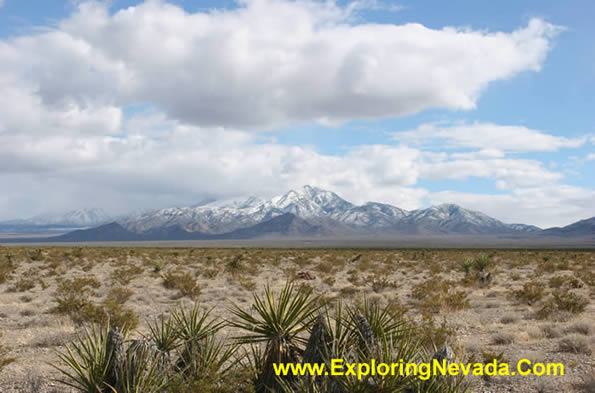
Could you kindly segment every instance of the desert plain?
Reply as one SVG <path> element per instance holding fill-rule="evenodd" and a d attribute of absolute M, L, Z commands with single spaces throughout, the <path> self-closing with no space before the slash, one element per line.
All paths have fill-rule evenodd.
<path fill-rule="evenodd" d="M 60 374 L 52 365 L 60 365 L 59 354 L 64 352 L 65 346 L 92 325 L 106 323 L 132 327 L 131 338 L 148 335 L 148 324 L 170 314 L 176 308 L 211 310 L 209 317 L 225 322 L 234 318 L 230 310 L 234 307 L 250 311 L 254 294 L 262 294 L 267 285 L 277 294 L 288 282 L 316 296 L 321 308 L 333 309 L 339 300 L 346 304 L 378 304 L 418 328 L 417 334 L 422 345 L 438 347 L 446 343 L 451 347 L 458 361 L 489 362 L 495 358 L 513 365 L 520 359 L 564 364 L 564 376 L 471 376 L 464 379 L 469 392 L 595 392 L 595 253 L 591 250 L 421 249 L 309 249 L 148 247 L 0 246 L 0 393 L 65 393 L 78 391 L 58 382 Z M 233 327 L 223 325 L 220 334 L 232 340 L 236 333 Z"/>

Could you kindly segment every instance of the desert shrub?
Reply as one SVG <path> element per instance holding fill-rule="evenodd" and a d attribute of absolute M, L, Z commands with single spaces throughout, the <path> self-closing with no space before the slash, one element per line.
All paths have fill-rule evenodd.
<path fill-rule="evenodd" d="M 399 285 L 394 281 L 392 281 L 385 277 L 374 276 L 372 277 L 371 278 L 371 286 L 373 291 L 377 293 L 379 293 L 383 291 L 388 288 L 395 288 Z"/>
<path fill-rule="evenodd" d="M 138 318 L 133 311 L 124 307 L 124 304 L 132 294 L 131 290 L 124 288 L 112 288 L 102 304 L 96 304 L 89 299 L 94 293 L 93 289 L 99 288 L 100 284 L 95 278 L 89 277 L 80 277 L 70 280 L 64 280 L 59 284 L 55 295 L 55 299 L 58 304 L 53 311 L 59 313 L 68 315 L 76 325 L 81 325 L 87 323 L 105 323 L 109 320 L 112 326 L 120 328 L 126 326 L 130 328 L 135 328 L 138 324 Z"/>
<path fill-rule="evenodd" d="M 90 304 L 88 298 L 94 294 L 93 289 L 98 289 L 101 285 L 99 281 L 93 277 L 79 277 L 72 279 L 66 279 L 61 281 L 58 285 L 55 295 L 55 300 L 58 303 L 55 312 L 72 315 L 76 315 L 79 309 L 83 309 Z"/>
<path fill-rule="evenodd" d="M 518 317 L 514 315 L 510 314 L 506 314 L 508 315 L 504 315 L 500 320 L 501 323 L 504 324 L 510 324 L 515 323 L 518 321 Z"/>
<path fill-rule="evenodd" d="M 505 333 L 499 333 L 492 337 L 492 341 L 491 341 L 493 345 L 507 345 L 511 344 L 515 342 L 515 338 L 513 334 Z"/>
<path fill-rule="evenodd" d="M 203 269 L 200 273 L 201 276 L 208 279 L 213 279 L 217 277 L 219 273 L 219 269 L 218 269 L 214 267 L 211 268 L 207 268 Z"/>
<path fill-rule="evenodd" d="M 187 272 L 183 272 L 169 271 L 162 276 L 163 280 L 164 280 L 163 284 L 165 288 L 170 289 L 174 289 L 178 290 L 178 297 L 186 297 L 195 298 L 199 296 L 201 291 L 199 286 L 196 280 L 193 275 Z"/>
<path fill-rule="evenodd" d="M 116 281 L 121 285 L 128 285 L 134 278 L 143 273 L 143 268 L 139 266 L 133 265 L 124 267 L 118 268 L 113 271 L 111 275 L 112 280 Z"/>
<path fill-rule="evenodd" d="M 24 278 L 21 278 L 15 282 L 15 289 L 19 292 L 24 292 L 34 288 L 36 285 L 35 281 L 31 279 L 23 277 Z"/>
<path fill-rule="evenodd" d="M 15 358 L 9 356 L 9 350 L 5 347 L 4 346 L 0 340 L 0 374 L 4 368 L 9 364 L 15 361 Z M 0 331 L 0 339 L 2 338 L 2 334 Z"/>
<path fill-rule="evenodd" d="M 346 287 L 342 287 L 339 291 L 340 296 L 344 298 L 349 298 L 355 296 L 358 292 L 359 294 L 359 290 L 357 287 L 353 286 L 344 286 Z"/>
<path fill-rule="evenodd" d="M 332 262 L 334 261 L 323 259 L 325 260 L 320 261 L 316 267 L 317 270 L 322 273 L 327 274 L 332 274 L 336 269 L 336 265 Z"/>
<path fill-rule="evenodd" d="M 28 253 L 28 254 L 30 261 L 39 261 L 43 260 L 44 256 L 43 254 L 43 250 L 38 248 L 39 249 L 30 250 Z"/>
<path fill-rule="evenodd" d="M 333 287 L 336 281 L 336 278 L 333 276 L 328 276 L 324 278 L 323 277 L 322 282 L 330 287 Z"/>
<path fill-rule="evenodd" d="M 16 264 L 14 263 L 12 254 L 8 253 L 7 253 L 2 261 L 1 259 L 0 262 L 0 284 L 4 283 L 5 282 L 9 279 L 16 268 Z"/>
<path fill-rule="evenodd" d="M 114 327 L 118 328 L 135 329 L 139 323 L 139 319 L 132 309 L 127 308 L 122 304 L 109 301 L 98 307 L 94 315 L 89 317 L 86 322 L 92 321 L 93 322 L 104 323 L 107 321 Z"/>
<path fill-rule="evenodd" d="M 466 291 L 458 290 L 456 282 L 449 280 L 441 280 L 438 278 L 431 278 L 412 287 L 411 297 L 417 300 L 421 309 L 436 313 L 442 310 L 454 311 L 463 309 L 469 307 L 468 295 Z"/>
<path fill-rule="evenodd" d="M 500 364 L 501 363 L 508 363 L 508 360 L 504 357 L 504 353 L 502 352 L 493 352 L 481 350 L 482 363 L 486 364 L 491 363 L 495 361 Z"/>
<path fill-rule="evenodd" d="M 512 291 L 513 296 L 517 298 L 520 301 L 525 301 L 531 304 L 539 300 L 544 296 L 545 290 L 545 286 L 542 282 L 538 281 L 530 281 L 525 283 L 521 289 Z"/>
<path fill-rule="evenodd" d="M 427 349 L 440 347 L 447 344 L 452 344 L 455 340 L 457 331 L 455 327 L 449 324 L 445 317 L 439 323 L 430 313 L 423 313 L 417 328 L 417 338 L 421 346 Z"/>
<path fill-rule="evenodd" d="M 225 264 L 225 271 L 234 274 L 236 274 L 240 272 L 244 269 L 243 256 L 244 255 L 240 254 L 233 257 L 228 261 Z"/>
<path fill-rule="evenodd" d="M 571 289 L 575 289 L 582 288 L 584 285 L 582 281 L 576 277 L 569 276 L 565 275 L 560 275 L 556 276 L 552 276 L 549 281 L 550 288 L 559 288 L 563 287 Z"/>
<path fill-rule="evenodd" d="M 565 330 L 566 333 L 572 333 L 579 334 L 587 336 L 590 335 L 593 330 L 591 325 L 588 322 L 584 321 L 579 321 L 567 327 Z"/>
<path fill-rule="evenodd" d="M 562 338 L 558 343 L 558 350 L 561 352 L 565 352 L 579 354 L 591 355 L 592 353 L 590 348 L 590 344 L 588 339 L 582 336 L 576 335 L 572 335 Z"/>
<path fill-rule="evenodd" d="M 255 290 L 257 286 L 256 281 L 249 277 L 240 277 L 238 280 L 241 286 L 245 289 L 249 291 L 251 291 Z"/>
<path fill-rule="evenodd" d="M 123 287 L 115 287 L 110 289 L 107 295 L 106 301 L 115 303 L 119 304 L 123 304 L 127 302 L 134 293 L 135 292 L 131 289 Z"/>
<path fill-rule="evenodd" d="M 589 299 L 567 290 L 556 290 L 552 292 L 551 296 L 536 313 L 536 317 L 539 319 L 544 319 L 549 317 L 555 313 L 566 312 L 572 314 L 578 314 L 583 312 L 589 303 Z"/>
<path fill-rule="evenodd" d="M 561 331 L 556 327 L 552 325 L 545 325 L 541 327 L 541 330 L 546 338 L 552 339 L 553 338 L 557 338 L 561 336 Z"/>

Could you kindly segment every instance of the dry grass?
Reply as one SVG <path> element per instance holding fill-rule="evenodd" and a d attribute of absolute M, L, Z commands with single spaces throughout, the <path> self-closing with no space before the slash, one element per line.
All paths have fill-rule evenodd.
<path fill-rule="evenodd" d="M 0 247 L 0 331 L 4 332 L 4 343 L 10 343 L 11 351 L 0 355 L 18 360 L 5 366 L 0 376 L 0 392 L 23 393 L 28 372 L 33 366 L 44 380 L 55 375 L 46 364 L 56 358 L 52 348 L 72 338 L 82 325 L 109 320 L 116 326 L 138 326 L 139 332 L 148 333 L 146 320 L 155 320 L 179 304 L 191 305 L 197 302 L 222 318 L 231 303 L 249 306 L 251 291 L 260 291 L 267 283 L 276 289 L 287 279 L 298 279 L 295 283 L 320 295 L 321 303 L 334 307 L 336 300 L 355 301 L 365 298 L 386 306 L 414 322 L 419 328 L 419 338 L 427 348 L 444 343 L 452 344 L 461 356 L 484 361 L 495 358 L 516 359 L 520 351 L 540 351 L 544 359 L 582 365 L 592 356 L 595 320 L 595 253 L 582 251 L 554 251 L 386 250 L 327 250 L 219 249 L 100 247 Z M 508 382 L 496 379 L 478 381 L 473 391 L 491 390 L 500 391 L 513 382 L 522 391 L 537 391 L 539 379 L 512 377 Z M 559 378 L 560 391 L 567 391 L 581 383 L 581 375 L 574 372 Z M 297 274 L 306 271 L 315 279 L 299 280 Z M 481 281 L 488 273 L 490 281 Z M 463 348 L 475 348 L 472 354 Z"/>

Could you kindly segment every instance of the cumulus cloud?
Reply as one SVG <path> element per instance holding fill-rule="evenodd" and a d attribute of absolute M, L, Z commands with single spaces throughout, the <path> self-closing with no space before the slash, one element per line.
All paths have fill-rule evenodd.
<path fill-rule="evenodd" d="M 271 0 L 243 0 L 236 9 L 189 13 L 177 6 L 161 1 L 150 1 L 110 14 L 106 2 L 82 2 L 71 16 L 59 22 L 55 30 L 0 42 L 0 91 L 15 85 L 51 110 L 66 105 L 82 107 L 102 105 L 124 107 L 128 105 L 151 103 L 167 113 L 168 117 L 196 125 L 260 129 L 302 122 L 338 123 L 354 119 L 407 115 L 427 108 L 472 109 L 481 93 L 490 82 L 508 78 L 521 72 L 539 70 L 559 28 L 539 19 L 533 19 L 525 26 L 511 32 L 491 32 L 453 28 L 433 29 L 414 23 L 404 25 L 357 23 L 352 19 L 354 10 L 363 5 L 380 6 L 378 2 L 355 2 L 342 7 L 331 2 Z"/>
<path fill-rule="evenodd" d="M 587 142 L 587 137 L 571 138 L 556 136 L 522 126 L 496 124 L 475 122 L 470 124 L 461 123 L 455 124 L 423 124 L 414 130 L 394 133 L 394 138 L 400 142 L 423 146 L 439 146 L 446 149 L 463 148 L 471 148 L 486 149 L 513 152 L 556 151 L 562 148 L 578 148 Z"/>
<path fill-rule="evenodd" d="M 513 139 L 528 151 L 578 146 L 580 141 L 552 136 L 527 128 L 490 125 L 434 125 L 434 132 L 421 127 L 416 133 L 474 151 L 443 153 L 426 152 L 426 140 L 402 133 L 397 145 L 361 145 L 336 155 L 322 154 L 312 147 L 281 145 L 254 131 L 311 122 L 335 124 L 355 119 L 400 116 L 430 108 L 471 109 L 489 82 L 509 78 L 521 72 L 539 70 L 559 28 L 536 18 L 513 32 L 490 32 L 455 28 L 431 29 L 418 24 L 393 25 L 364 23 L 356 16 L 359 9 L 384 7 L 384 2 L 361 0 L 342 7 L 331 1 L 243 0 L 236 9 L 189 13 L 170 3 L 154 0 L 110 14 L 105 2 L 78 2 L 74 13 L 51 28 L 29 35 L 0 40 L 0 184 L 9 184 L 0 195 L 0 218 L 15 218 L 53 210 L 95 206 L 105 207 L 114 213 L 127 213 L 131 209 L 193 204 L 205 197 L 221 198 L 254 194 L 268 197 L 308 183 L 328 188 L 357 203 L 373 200 L 413 209 L 456 194 L 433 194 L 418 185 L 422 179 L 466 180 L 475 176 L 492 180 L 501 188 L 514 190 L 507 196 L 515 202 L 499 202 L 502 210 L 489 210 L 491 199 L 485 198 L 481 209 L 502 218 L 502 213 L 532 208 L 531 196 L 522 197 L 522 190 L 554 190 L 563 175 L 543 167 L 540 161 L 509 157 L 507 153 L 519 150 L 503 140 Z M 551 197 L 555 218 L 590 211 L 583 203 L 585 196 L 576 190 Z M 461 193 L 461 200 L 450 201 L 474 207 Z M 472 139 L 483 133 L 485 140 Z"/>
<path fill-rule="evenodd" d="M 501 187 L 516 188 L 555 184 L 562 176 L 544 168 L 539 161 L 509 158 L 496 151 L 485 150 L 472 153 L 433 153 L 401 145 L 365 145 L 352 148 L 340 155 L 322 154 L 311 147 L 281 145 L 255 133 L 219 127 L 199 127 L 168 119 L 163 113 L 148 111 L 124 119 L 112 136 L 91 133 L 37 134 L 0 134 L 0 181 L 11 186 L 0 199 L 0 211 L 21 215 L 76 206 L 103 206 L 119 213 L 126 213 L 132 206 L 145 208 L 169 205 L 189 205 L 208 197 L 220 198 L 251 195 L 271 196 L 308 183 L 333 190 L 353 202 L 362 203 L 370 200 L 390 203 L 406 209 L 420 208 L 427 203 L 428 191 L 418 185 L 422 179 L 449 179 L 455 181 L 476 177 L 494 180 Z M 25 202 L 36 211 L 18 210 Z M 464 201 L 450 200 L 464 205 Z"/>
<path fill-rule="evenodd" d="M 550 185 L 547 186 L 520 188 L 514 190 L 508 194 L 493 195 L 485 194 L 465 193 L 454 191 L 444 191 L 431 194 L 427 197 L 431 202 L 436 204 L 456 201 L 463 206 L 481 211 L 509 223 L 529 223 L 545 228 L 556 226 L 563 226 L 582 219 L 595 216 L 595 207 L 592 202 L 595 198 L 595 191 L 588 189 L 566 185 Z"/>

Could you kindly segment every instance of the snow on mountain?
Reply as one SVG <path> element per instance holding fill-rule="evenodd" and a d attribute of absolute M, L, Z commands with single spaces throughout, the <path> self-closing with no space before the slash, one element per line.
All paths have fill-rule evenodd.
<path fill-rule="evenodd" d="M 211 202 L 190 207 L 175 207 L 162 209 L 136 216 L 120 221 L 121 225 L 128 230 L 137 233 L 143 233 L 160 228 L 177 226 L 189 232 L 199 232 L 207 234 L 221 234 L 252 226 L 279 216 L 289 213 L 315 224 L 330 227 L 334 224 L 344 229 L 350 228 L 368 232 L 375 232 L 380 230 L 384 232 L 437 233 L 453 232 L 458 233 L 498 233 L 531 231 L 530 226 L 512 226 L 501 222 L 482 213 L 468 210 L 452 204 L 446 204 L 418 210 L 408 211 L 386 204 L 371 202 L 358 206 L 346 201 L 333 192 L 306 185 L 300 189 L 291 191 L 267 200 L 255 197 L 235 199 Z"/>
<path fill-rule="evenodd" d="M 38 215 L 28 219 L 14 220 L 1 223 L 5 225 L 36 226 L 54 226 L 77 227 L 88 227 L 100 225 L 108 222 L 112 219 L 103 209 L 97 208 L 89 208 L 85 209 L 74 210 L 63 213 L 51 213 Z"/>
<path fill-rule="evenodd" d="M 138 233 L 142 233 L 158 227 L 179 226 L 190 232 L 198 232 L 218 234 L 245 228 L 287 213 L 291 213 L 301 218 L 308 218 L 312 219 L 325 217 L 340 213 L 354 206 L 332 192 L 309 186 L 296 191 L 292 190 L 283 195 L 266 200 L 255 197 L 218 201 L 195 207 L 169 208 L 159 210 L 123 220 L 121 224 L 128 230 Z"/>
<path fill-rule="evenodd" d="M 465 209 L 457 205 L 451 204 L 443 204 L 433 207 L 413 211 L 400 222 L 401 227 L 413 226 L 418 233 L 428 232 L 481 233 L 498 233 L 515 231 L 516 230 L 500 221 L 479 212 Z"/>
<path fill-rule="evenodd" d="M 542 229 L 538 227 L 533 225 L 521 224 L 516 223 L 514 224 L 508 224 L 509 227 L 514 230 L 518 232 L 538 232 L 542 230 Z"/>
<path fill-rule="evenodd" d="M 336 215 L 336 219 L 346 224 L 361 227 L 372 229 L 383 229 L 395 227 L 395 223 L 407 216 L 409 212 L 399 208 L 386 204 L 373 202 L 369 202 L 361 206 L 354 206 L 345 211 L 340 214 Z"/>

